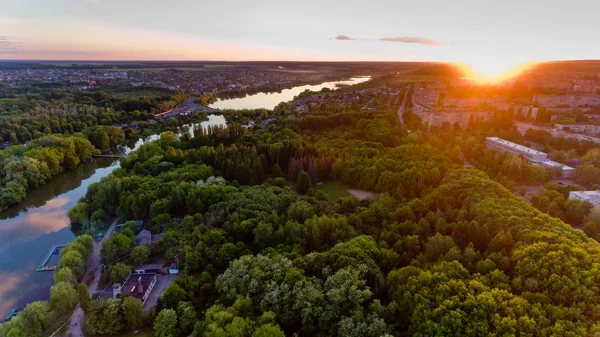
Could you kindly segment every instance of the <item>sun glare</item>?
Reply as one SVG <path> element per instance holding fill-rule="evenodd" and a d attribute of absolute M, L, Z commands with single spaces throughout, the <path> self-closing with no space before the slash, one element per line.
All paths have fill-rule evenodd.
<path fill-rule="evenodd" d="M 491 63 L 479 62 L 474 62 L 469 64 L 458 64 L 459 67 L 463 72 L 466 78 L 481 84 L 497 84 L 511 79 L 519 75 L 530 68 L 538 62 L 528 62 L 515 66 Z"/>

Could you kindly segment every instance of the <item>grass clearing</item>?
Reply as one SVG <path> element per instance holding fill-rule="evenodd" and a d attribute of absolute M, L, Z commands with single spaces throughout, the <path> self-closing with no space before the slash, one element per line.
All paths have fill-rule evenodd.
<path fill-rule="evenodd" d="M 348 197 L 351 195 L 348 191 L 348 187 L 344 184 L 340 182 L 336 181 L 327 181 L 320 185 L 316 185 L 313 187 L 317 190 L 322 190 L 328 197 L 330 201 L 335 201 L 343 197 Z"/>

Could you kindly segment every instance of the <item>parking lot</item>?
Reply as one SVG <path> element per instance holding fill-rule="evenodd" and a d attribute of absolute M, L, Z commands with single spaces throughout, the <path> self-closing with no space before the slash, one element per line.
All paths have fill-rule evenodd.
<path fill-rule="evenodd" d="M 143 307 L 145 313 L 147 312 L 156 305 L 158 298 L 163 295 L 170 283 L 174 280 L 177 275 L 160 275 L 160 273 L 157 277 L 157 281 L 150 295 L 145 303 Z"/>

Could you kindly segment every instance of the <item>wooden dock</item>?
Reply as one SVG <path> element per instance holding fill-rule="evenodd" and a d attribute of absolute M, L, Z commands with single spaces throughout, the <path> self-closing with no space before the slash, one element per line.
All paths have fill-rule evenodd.
<path fill-rule="evenodd" d="M 55 270 L 57 266 L 56 265 L 52 266 L 48 266 L 46 265 L 52 256 L 54 252 L 58 249 L 61 249 L 66 247 L 66 245 L 54 245 L 47 254 L 42 262 L 38 267 L 37 270 L 38 272 L 43 271 L 51 271 Z"/>

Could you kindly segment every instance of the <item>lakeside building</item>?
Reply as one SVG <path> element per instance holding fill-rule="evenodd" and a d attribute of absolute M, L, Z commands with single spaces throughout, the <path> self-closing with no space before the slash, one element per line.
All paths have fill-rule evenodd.
<path fill-rule="evenodd" d="M 518 144 L 496 137 L 486 137 L 485 144 L 488 147 L 494 148 L 498 150 L 508 152 L 515 155 L 523 157 L 532 163 L 540 165 L 547 168 L 560 169 L 563 178 L 572 178 L 574 174 L 575 170 L 574 168 L 551 160 L 547 158 L 547 153 L 543 152 Z"/>
<path fill-rule="evenodd" d="M 593 205 L 594 208 L 599 209 L 600 209 L 600 191 L 598 190 L 595 190 L 591 191 L 571 191 L 569 194 L 569 198 L 567 199 L 574 200 L 586 201 Z"/>
<path fill-rule="evenodd" d="M 153 273 L 139 274 L 134 273 L 129 276 L 122 284 L 115 283 L 113 286 L 113 297 L 128 296 L 136 298 L 140 300 L 144 304 L 150 295 L 157 281 L 157 275 Z"/>

